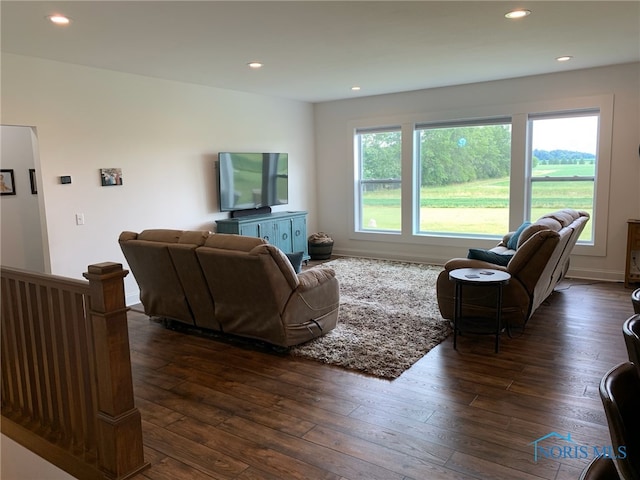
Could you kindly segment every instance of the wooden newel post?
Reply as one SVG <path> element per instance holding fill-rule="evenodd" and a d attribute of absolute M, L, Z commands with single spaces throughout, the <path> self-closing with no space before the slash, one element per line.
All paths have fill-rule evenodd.
<path fill-rule="evenodd" d="M 134 403 L 127 318 L 123 279 L 129 272 L 122 269 L 122 264 L 110 262 L 89 265 L 84 276 L 90 283 L 90 295 L 89 314 L 93 335 L 97 381 L 97 397 L 98 415 L 97 432 L 98 466 L 108 478 L 123 479 L 131 477 L 149 465 L 144 462 L 141 417 Z"/>

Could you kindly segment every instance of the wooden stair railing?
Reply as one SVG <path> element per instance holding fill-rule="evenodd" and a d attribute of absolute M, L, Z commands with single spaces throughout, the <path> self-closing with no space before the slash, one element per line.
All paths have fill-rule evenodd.
<path fill-rule="evenodd" d="M 1 267 L 1 391 L 2 433 L 75 477 L 83 479 L 130 479 L 149 465 L 144 462 L 140 413 L 134 404 L 128 331 L 123 279 L 128 273 L 121 264 L 108 262 L 89 266 L 84 276 L 89 281 L 79 280 Z"/>

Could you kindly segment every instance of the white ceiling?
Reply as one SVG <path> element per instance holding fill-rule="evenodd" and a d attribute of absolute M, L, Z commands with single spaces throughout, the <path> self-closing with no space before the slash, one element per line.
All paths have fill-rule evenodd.
<path fill-rule="evenodd" d="M 640 1 L 408 1 L 135 1 L 1 1 L 1 51 L 160 78 L 312 102 L 316 102 L 531 75 L 640 61 Z M 56 27 L 44 18 L 53 13 L 65 14 L 74 20 L 68 27 Z M 533 14 L 521 20 L 506 20 L 503 14 L 515 7 L 529 8 Z M 265 64 L 261 70 L 250 70 L 246 64 L 255 59 Z M 563 55 L 573 55 L 571 62 L 559 63 L 554 58 Z M 361 92 L 351 92 L 352 85 L 361 85 Z"/>

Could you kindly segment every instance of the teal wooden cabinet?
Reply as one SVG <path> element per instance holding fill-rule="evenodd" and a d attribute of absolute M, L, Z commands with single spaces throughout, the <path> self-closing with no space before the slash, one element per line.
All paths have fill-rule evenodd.
<path fill-rule="evenodd" d="M 301 251 L 304 252 L 304 260 L 307 260 L 309 257 L 308 253 L 307 230 L 307 226 L 306 213 L 305 215 L 297 216 L 292 218 L 292 251 L 297 252 Z"/>
<path fill-rule="evenodd" d="M 236 234 L 262 238 L 286 253 L 303 252 L 303 260 L 309 260 L 307 240 L 307 212 L 300 211 L 298 212 L 280 212 L 220 220 L 216 221 L 218 233 Z"/>

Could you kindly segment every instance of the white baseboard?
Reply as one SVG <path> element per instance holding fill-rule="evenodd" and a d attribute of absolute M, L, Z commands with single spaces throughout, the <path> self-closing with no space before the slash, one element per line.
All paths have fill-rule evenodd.
<path fill-rule="evenodd" d="M 620 271 L 574 268 L 570 267 L 566 275 L 567 278 L 573 278 L 587 280 L 593 280 L 610 282 L 623 283 L 624 281 L 624 272 Z"/>
<path fill-rule="evenodd" d="M 127 294 L 125 298 L 126 306 L 136 305 L 141 303 L 139 295 L 139 292 L 132 294 Z"/>
<path fill-rule="evenodd" d="M 344 256 L 366 258 L 384 260 L 393 260 L 397 261 L 421 263 L 433 265 L 443 265 L 451 258 L 439 258 L 427 256 L 418 256 L 401 252 L 390 253 L 387 251 L 379 251 L 371 250 L 366 252 L 358 251 L 353 251 L 346 249 L 334 249 L 332 254 L 336 256 Z"/>

